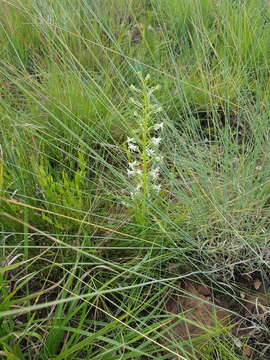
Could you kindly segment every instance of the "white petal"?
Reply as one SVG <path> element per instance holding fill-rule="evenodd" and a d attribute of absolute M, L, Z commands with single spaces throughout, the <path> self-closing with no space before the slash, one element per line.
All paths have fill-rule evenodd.
<path fill-rule="evenodd" d="M 135 171 L 131 170 L 128 169 L 127 172 L 128 176 L 134 176 L 135 175 Z"/>
<path fill-rule="evenodd" d="M 154 179 L 156 179 L 158 177 L 160 168 L 158 167 L 150 171 L 150 176 Z"/>
<path fill-rule="evenodd" d="M 157 137 L 154 137 L 151 139 L 153 144 L 155 145 L 159 145 L 159 144 L 161 140 L 161 138 L 159 137 L 155 138 Z"/>
<path fill-rule="evenodd" d="M 163 156 L 159 156 L 159 155 L 155 157 L 155 159 L 157 162 L 161 162 L 163 160 Z"/>
<path fill-rule="evenodd" d="M 150 156 L 154 154 L 155 152 L 155 150 L 151 149 L 147 149 L 146 152 L 148 156 Z"/>
<path fill-rule="evenodd" d="M 135 165 L 136 167 L 137 162 L 135 161 L 133 162 L 129 162 L 128 164 L 131 169 L 134 169 Z"/>
<path fill-rule="evenodd" d="M 163 122 L 156 124 L 154 127 L 155 130 L 162 130 L 163 128 Z"/>
<path fill-rule="evenodd" d="M 133 151 L 137 151 L 138 149 L 139 148 L 135 145 L 131 143 L 129 143 L 129 149 Z"/>

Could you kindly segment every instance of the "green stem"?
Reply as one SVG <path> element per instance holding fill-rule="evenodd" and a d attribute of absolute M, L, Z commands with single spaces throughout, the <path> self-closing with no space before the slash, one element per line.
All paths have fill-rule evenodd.
<path fill-rule="evenodd" d="M 143 191 L 143 196 L 141 212 L 142 214 L 142 225 L 145 225 L 145 221 L 146 203 L 148 196 L 148 186 L 149 180 L 148 167 L 148 163 L 149 161 L 148 156 L 146 152 L 148 143 L 148 139 L 149 117 L 149 95 L 147 90 L 147 86 L 143 82 L 144 90 L 144 106 L 143 110 L 142 127 L 142 171 L 143 181 L 142 185 Z"/>

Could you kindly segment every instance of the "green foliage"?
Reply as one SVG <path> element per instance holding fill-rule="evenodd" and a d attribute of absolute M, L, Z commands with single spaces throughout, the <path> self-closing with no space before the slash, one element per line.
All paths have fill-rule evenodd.
<path fill-rule="evenodd" d="M 76 210 L 81 210 L 87 208 L 88 199 L 85 194 L 86 188 L 87 173 L 86 170 L 86 162 L 82 151 L 78 151 L 76 169 L 69 168 L 68 172 L 64 168 L 61 172 L 57 171 L 53 174 L 52 168 L 48 163 L 46 168 L 42 163 L 37 169 L 37 180 L 41 190 L 42 196 L 45 201 L 45 206 L 48 211 L 55 214 L 46 213 L 42 213 L 42 218 L 57 229 L 65 232 L 71 230 L 74 225 L 71 219 L 59 217 L 56 215 L 60 212 L 67 217 L 73 217 Z"/>

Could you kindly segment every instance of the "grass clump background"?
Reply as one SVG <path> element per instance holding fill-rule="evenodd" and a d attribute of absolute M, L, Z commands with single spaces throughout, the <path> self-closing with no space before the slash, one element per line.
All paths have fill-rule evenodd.
<path fill-rule="evenodd" d="M 113 0 L 41 0 L 5 0 L 0 3 L 0 211 L 1 266 L 0 273 L 0 358 L 16 360 L 37 359 L 73 360 L 86 359 L 224 359 L 269 358 L 269 250 L 270 158 L 269 154 L 270 68 L 269 3 L 265 0 Z M 209 323 L 189 316 L 197 305 L 205 318 L 217 318 Z M 225 324 L 219 321 L 219 311 L 226 311 L 228 319 Z M 189 309 L 185 302 L 195 305 Z"/>

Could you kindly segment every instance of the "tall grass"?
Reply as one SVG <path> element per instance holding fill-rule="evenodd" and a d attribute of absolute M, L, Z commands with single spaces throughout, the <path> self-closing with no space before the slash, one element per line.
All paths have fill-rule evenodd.
<path fill-rule="evenodd" d="M 188 341 L 169 335 L 175 321 L 181 324 L 186 314 L 175 315 L 166 310 L 165 302 L 176 294 L 186 294 L 181 285 L 187 277 L 211 286 L 217 295 L 235 302 L 231 315 L 242 306 L 241 296 L 244 290 L 237 274 L 260 274 L 266 288 L 269 280 L 269 113 L 270 109 L 269 94 L 269 11 L 267 1 L 197 0 L 77 1 L 56 1 L 11 0 L 0 3 L 0 108 L 1 112 L 0 191 L 1 201 L 0 352 L 2 359 L 200 359 L 245 359 L 243 348 L 246 340 L 235 339 L 228 326 L 217 325 L 207 331 L 202 345 L 191 337 Z M 160 84 L 161 89 L 150 98 L 163 109 L 159 116 L 165 124 L 160 151 L 164 158 L 160 173 L 161 190 L 157 197 L 150 197 L 134 212 L 123 204 L 131 185 L 126 170 L 128 166 L 126 139 L 141 131 L 134 115 L 135 107 L 128 99 L 133 95 L 129 85 L 140 87 L 140 72 L 145 76 L 151 73 L 151 87 Z M 256 331 L 268 333 L 263 323 L 256 322 Z M 192 345 L 192 354 L 185 349 L 188 342 Z"/>

